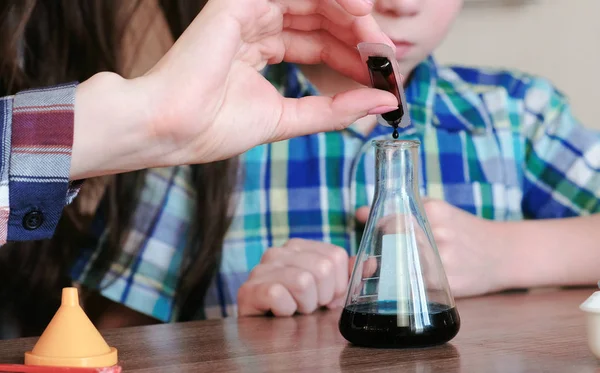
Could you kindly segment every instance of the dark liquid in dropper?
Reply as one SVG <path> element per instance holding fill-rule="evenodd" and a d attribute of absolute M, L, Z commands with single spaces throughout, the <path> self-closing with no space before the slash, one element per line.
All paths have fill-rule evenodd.
<path fill-rule="evenodd" d="M 385 347 L 389 348 L 398 347 L 406 348 L 431 346 L 446 343 L 457 335 L 460 327 L 460 319 L 456 308 L 436 303 L 428 303 L 429 314 L 412 314 L 401 316 L 399 323 L 398 320 L 396 302 L 374 302 L 372 303 L 351 305 L 344 308 L 339 324 L 340 333 L 350 342 L 356 345 L 370 347 Z M 421 328 L 416 328 L 418 325 L 417 320 L 428 320 L 429 322 Z"/>
<path fill-rule="evenodd" d="M 392 135 L 394 139 L 398 139 L 399 135 L 399 133 L 396 126 L 395 128 L 394 126 L 394 129 Z"/>

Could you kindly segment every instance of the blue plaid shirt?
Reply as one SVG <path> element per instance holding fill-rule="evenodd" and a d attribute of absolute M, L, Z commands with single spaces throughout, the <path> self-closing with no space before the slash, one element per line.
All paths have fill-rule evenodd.
<path fill-rule="evenodd" d="M 406 90 L 412 125 L 402 131 L 400 139 L 420 139 L 420 184 L 423 195 L 441 199 L 480 217 L 500 221 L 567 217 L 600 212 L 600 135 L 577 122 L 566 99 L 546 80 L 517 72 L 456 67 L 439 67 L 430 57 L 417 67 Z M 392 135 L 389 128 L 379 126 L 367 137 L 351 127 L 346 130 L 305 136 L 253 148 L 239 158 L 245 175 L 235 196 L 235 213 L 224 242 L 222 261 L 206 295 L 204 309 L 198 311 L 198 318 L 216 318 L 236 315 L 236 293 L 267 248 L 284 244 L 291 237 L 331 242 L 355 254 L 360 233 L 355 224 L 355 210 L 371 202 L 374 185 L 374 161 L 371 140 Z M 74 280 L 94 289 L 110 299 L 165 322 L 177 320 L 177 308 L 173 303 L 195 197 L 188 166 L 150 170 L 121 256 L 104 276 L 97 273 L 94 260 L 100 249 L 86 251 L 73 270 Z M 294 65 L 282 64 L 267 68 L 266 76 L 287 98 L 319 94 Z"/>

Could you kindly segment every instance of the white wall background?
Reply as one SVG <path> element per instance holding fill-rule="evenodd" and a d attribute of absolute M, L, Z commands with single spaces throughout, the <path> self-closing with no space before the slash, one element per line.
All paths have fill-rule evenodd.
<path fill-rule="evenodd" d="M 479 65 L 516 68 L 548 78 L 570 98 L 576 116 L 587 126 L 600 129 L 600 0 L 465 0 L 465 6 L 449 35 L 437 52 L 437 59 L 441 62 L 459 63 Z"/>

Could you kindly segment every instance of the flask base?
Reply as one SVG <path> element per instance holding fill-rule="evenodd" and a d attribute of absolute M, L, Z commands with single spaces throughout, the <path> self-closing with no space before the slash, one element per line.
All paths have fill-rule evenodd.
<path fill-rule="evenodd" d="M 374 302 L 372 303 L 351 305 L 344 308 L 339 323 L 339 329 L 344 338 L 354 345 L 366 347 L 395 348 L 409 348 L 435 346 L 448 342 L 456 336 L 460 328 L 460 319 L 456 308 L 434 303 L 428 303 L 428 318 L 423 315 L 417 315 L 418 319 L 423 320 L 424 318 L 429 320 L 429 324 L 420 328 L 415 328 L 415 313 L 402 316 L 407 322 L 398 322 L 396 302 Z"/>

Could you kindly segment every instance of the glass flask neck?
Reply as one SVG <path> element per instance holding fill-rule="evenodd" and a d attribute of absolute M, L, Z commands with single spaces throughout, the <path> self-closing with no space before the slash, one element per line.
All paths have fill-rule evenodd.
<path fill-rule="evenodd" d="M 418 164 L 418 150 L 420 145 L 420 141 L 406 140 L 379 140 L 374 142 L 376 154 L 376 168 L 377 172 L 376 179 L 376 191 L 398 192 L 418 195 L 418 181 L 416 168 Z"/>

